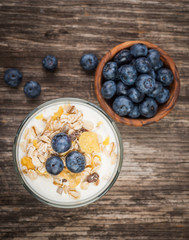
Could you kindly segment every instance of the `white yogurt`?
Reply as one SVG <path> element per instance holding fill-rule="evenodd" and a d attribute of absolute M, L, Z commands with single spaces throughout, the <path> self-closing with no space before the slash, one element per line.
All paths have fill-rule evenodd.
<path fill-rule="evenodd" d="M 67 204 L 79 201 L 88 200 L 98 195 L 106 189 L 113 179 L 117 171 L 119 163 L 119 158 L 120 154 L 119 143 L 117 135 L 110 122 L 100 111 L 84 103 L 72 102 L 70 103 L 83 113 L 83 120 L 89 120 L 93 122 L 95 126 L 100 122 L 102 122 L 101 126 L 93 128 L 93 131 L 102 136 L 102 140 L 105 140 L 109 135 L 110 141 L 116 144 L 115 152 L 117 155 L 117 160 L 114 165 L 111 163 L 111 159 L 102 153 L 97 154 L 101 156 L 102 164 L 100 168 L 97 172 L 99 175 L 99 179 L 100 181 L 98 187 L 94 183 L 90 183 L 87 190 L 82 190 L 79 185 L 75 188 L 80 192 L 80 199 L 74 199 L 67 194 L 63 194 L 61 195 L 57 193 L 57 186 L 53 184 L 53 179 L 49 179 L 42 176 L 38 176 L 36 180 L 32 180 L 26 175 L 22 173 L 21 159 L 26 155 L 19 146 L 17 150 L 18 165 L 20 172 L 25 183 L 32 191 L 46 201 L 55 202 L 59 204 L 63 203 Z M 45 107 L 39 110 L 27 121 L 22 129 L 20 136 L 18 140 L 18 147 L 24 140 L 23 134 L 26 129 L 35 126 L 39 131 L 43 131 L 44 125 L 44 121 L 35 119 L 36 115 L 43 114 L 44 118 L 47 118 L 53 115 L 57 111 L 60 106 L 65 106 L 63 105 L 69 102 L 64 102 L 60 103 L 55 103 Z"/>

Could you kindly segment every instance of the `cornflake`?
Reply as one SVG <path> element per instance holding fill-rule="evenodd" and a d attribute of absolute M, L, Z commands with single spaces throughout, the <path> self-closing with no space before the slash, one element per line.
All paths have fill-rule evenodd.
<path fill-rule="evenodd" d="M 109 144 L 110 138 L 109 136 L 107 137 L 106 138 L 103 142 L 103 143 L 105 146 Z"/>
<path fill-rule="evenodd" d="M 35 119 L 40 120 L 44 119 L 43 118 L 43 114 L 39 114 L 39 115 L 35 117 Z"/>
<path fill-rule="evenodd" d="M 79 143 L 82 151 L 86 153 L 98 152 L 100 151 L 98 140 L 97 134 L 94 132 L 84 132 L 84 134 L 83 132 L 79 138 Z"/>

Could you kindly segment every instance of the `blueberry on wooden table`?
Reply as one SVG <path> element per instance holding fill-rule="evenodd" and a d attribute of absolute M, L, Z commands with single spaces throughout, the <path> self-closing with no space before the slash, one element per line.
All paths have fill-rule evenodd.
<path fill-rule="evenodd" d="M 30 81 L 26 83 L 24 87 L 24 91 L 25 95 L 29 98 L 34 98 L 40 95 L 41 91 L 41 88 L 39 83 L 35 81 Z"/>
<path fill-rule="evenodd" d="M 20 83 L 22 79 L 22 74 L 18 69 L 12 68 L 10 70 L 9 68 L 6 72 L 5 70 L 4 76 L 4 80 L 7 85 L 11 87 L 17 87 Z"/>
<path fill-rule="evenodd" d="M 58 62 L 56 57 L 54 56 L 48 55 L 43 59 L 42 64 L 43 66 L 46 70 L 53 71 L 57 68 Z"/>
<path fill-rule="evenodd" d="M 80 62 L 81 67 L 86 71 L 94 71 L 96 68 L 98 64 L 98 60 L 96 56 L 96 55 L 89 53 L 87 54 L 85 54 L 81 57 Z"/>

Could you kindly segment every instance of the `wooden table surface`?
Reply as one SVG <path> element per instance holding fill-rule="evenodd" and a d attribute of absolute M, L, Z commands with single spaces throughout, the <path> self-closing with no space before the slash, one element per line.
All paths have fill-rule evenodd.
<path fill-rule="evenodd" d="M 0 239 L 8 239 L 23 240 L 27 239 L 42 240 L 69 239 L 125 239 L 130 240 L 143 239 L 168 239 L 172 240 L 189 239 L 189 103 L 189 0 L 158 0 L 154 1 L 130 0 L 84 0 L 80 1 L 66 0 L 8 0 L 0 2 L 0 146 L 0 206 Z M 96 53 L 99 59 L 111 48 L 124 41 L 137 39 L 150 41 L 166 50 L 175 61 L 180 74 L 181 88 L 179 100 L 171 113 L 158 123 L 140 128 L 136 128 L 118 124 L 124 142 L 124 161 L 121 173 L 116 183 L 106 195 L 96 202 L 88 206 L 76 209 L 58 209 L 44 205 L 32 197 L 22 186 L 14 170 L 11 150 L 15 134 L 20 123 L 29 112 L 40 104 L 52 99 L 62 97 L 76 97 L 88 100 L 98 105 L 94 92 L 94 75 L 86 74 L 79 65 L 79 60 L 83 53 L 90 52 Z M 3 72 L 9 67 L 15 67 L 21 70 L 23 74 L 23 80 L 18 89 L 12 89 L 6 86 L 3 80 Z M 30 80 L 36 80 L 42 85 L 42 92 L 39 98 L 32 100 L 28 100 L 23 93 L 23 85 Z M 46 54 L 52 54 L 58 57 L 59 63 L 58 70 L 54 73 L 48 73 L 42 69 L 41 61 Z"/>

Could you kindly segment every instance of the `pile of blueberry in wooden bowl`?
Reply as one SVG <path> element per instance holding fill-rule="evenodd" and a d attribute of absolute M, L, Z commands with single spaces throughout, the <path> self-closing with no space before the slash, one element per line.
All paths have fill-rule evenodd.
<path fill-rule="evenodd" d="M 95 76 L 95 90 L 97 98 L 101 106 L 114 120 L 132 126 L 141 126 L 158 121 L 168 114 L 174 106 L 178 97 L 180 88 L 180 82 L 178 72 L 173 60 L 169 57 L 167 53 L 157 46 L 151 43 L 144 41 L 130 41 L 119 45 L 110 50 L 102 59 L 98 66 Z"/>

